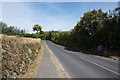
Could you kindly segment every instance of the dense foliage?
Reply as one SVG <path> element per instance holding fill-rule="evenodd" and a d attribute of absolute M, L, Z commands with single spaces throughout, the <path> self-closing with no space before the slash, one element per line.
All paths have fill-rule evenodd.
<path fill-rule="evenodd" d="M 42 27 L 38 25 L 34 25 L 33 27 L 33 31 L 37 31 L 37 33 L 31 33 L 33 34 L 27 33 L 26 33 L 25 29 L 18 29 L 17 27 L 11 26 L 7 26 L 7 24 L 2 22 L 0 22 L 0 30 L 1 34 L 14 35 L 18 35 L 22 37 L 26 37 L 37 38 L 42 38 L 43 36 L 43 31 L 41 29 Z M 39 32 L 38 33 L 38 31 L 39 31 Z"/>
<path fill-rule="evenodd" d="M 118 15 L 114 13 L 113 15 L 111 11 L 109 14 L 106 12 L 102 12 L 102 10 L 100 9 L 98 10 L 94 10 L 84 13 L 83 17 L 81 17 L 81 19 L 77 24 L 72 31 L 65 31 L 61 32 L 55 31 L 44 32 L 44 39 L 47 39 L 59 44 L 64 45 L 64 46 L 76 49 L 83 51 L 93 50 L 97 50 L 97 46 L 102 45 L 104 49 L 109 50 L 119 50 L 120 48 L 120 21 L 118 17 L 119 17 Z"/>
<path fill-rule="evenodd" d="M 1 30 L 2 34 L 6 34 L 13 35 L 11 34 L 16 35 L 23 33 L 25 33 L 25 30 L 23 29 L 18 29 L 17 27 L 11 26 L 8 27 L 6 23 L 0 22 L 0 32 Z"/>
<path fill-rule="evenodd" d="M 42 27 L 39 25 L 37 24 L 33 26 L 33 31 L 37 31 L 37 34 L 39 30 L 41 32 Z"/>
<path fill-rule="evenodd" d="M 26 34 L 23 33 L 18 35 L 22 37 L 26 37 L 37 38 L 42 38 L 43 37 L 43 33 L 39 33 L 38 35 L 38 33 L 34 33 L 30 34 L 31 33 L 24 33 Z"/>

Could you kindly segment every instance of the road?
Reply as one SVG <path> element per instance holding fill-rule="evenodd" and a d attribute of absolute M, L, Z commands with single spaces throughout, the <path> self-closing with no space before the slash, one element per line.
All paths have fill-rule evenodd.
<path fill-rule="evenodd" d="M 72 78 L 118 78 L 118 75 L 120 75 L 118 72 L 119 71 L 118 66 L 118 61 L 107 58 L 97 56 L 83 53 L 81 52 L 73 51 L 68 49 L 63 46 L 59 45 L 47 40 L 44 40 L 44 41 L 49 48 L 59 61 L 60 62 L 62 66 L 65 70 L 71 79 Z"/>

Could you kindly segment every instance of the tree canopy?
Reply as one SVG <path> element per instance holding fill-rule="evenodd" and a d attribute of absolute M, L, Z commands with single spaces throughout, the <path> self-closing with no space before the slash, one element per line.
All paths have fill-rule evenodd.
<path fill-rule="evenodd" d="M 63 45 L 67 47 L 74 48 L 82 51 L 86 51 L 92 49 L 96 50 L 97 46 L 102 45 L 104 49 L 115 50 L 116 50 L 120 49 L 120 22 L 118 18 L 119 18 L 119 15 L 114 14 L 114 12 L 110 13 L 104 12 L 100 9 L 98 10 L 94 10 L 84 13 L 83 17 L 81 17 L 80 21 L 78 21 L 76 25 L 72 31 L 68 31 L 64 32 L 66 31 L 61 32 L 51 31 L 44 34 L 44 38 L 48 39 L 56 43 Z"/>
<path fill-rule="evenodd" d="M 38 31 L 41 32 L 42 27 L 38 24 L 37 24 L 33 26 L 33 31 L 37 31 L 38 34 Z"/>
<path fill-rule="evenodd" d="M 3 34 L 12 34 L 17 35 L 18 34 L 25 33 L 25 29 L 18 29 L 17 27 L 13 26 L 7 26 L 7 24 L 2 22 L 0 22 L 0 30 L 2 33 Z"/>

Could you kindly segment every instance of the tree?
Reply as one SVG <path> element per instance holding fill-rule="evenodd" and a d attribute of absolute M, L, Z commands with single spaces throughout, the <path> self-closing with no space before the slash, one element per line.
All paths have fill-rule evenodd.
<path fill-rule="evenodd" d="M 41 32 L 42 27 L 39 25 L 37 24 L 33 26 L 33 31 L 37 31 L 37 34 L 39 30 Z"/>
<path fill-rule="evenodd" d="M 86 13 L 85 12 L 83 17 L 81 17 L 80 26 L 81 24 L 83 28 L 84 27 L 87 31 L 88 30 L 91 35 L 94 35 L 96 31 L 100 29 L 102 27 L 102 23 L 106 18 L 107 20 L 107 13 L 106 12 L 102 12 L 102 10 L 101 9 L 97 10 L 94 9 L 93 11 L 90 11 Z M 79 27 L 79 26 L 78 25 L 78 27 Z"/>
<path fill-rule="evenodd" d="M 6 30 L 7 26 L 8 25 L 2 22 L 0 22 L 0 33 L 3 32 L 1 33 L 6 33 L 7 31 Z"/>
<path fill-rule="evenodd" d="M 15 32 L 15 27 L 14 26 L 10 26 L 6 28 L 7 32 L 14 34 Z"/>

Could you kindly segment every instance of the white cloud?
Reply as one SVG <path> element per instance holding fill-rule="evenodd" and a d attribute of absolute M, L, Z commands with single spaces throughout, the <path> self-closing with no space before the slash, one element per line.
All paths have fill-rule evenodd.
<path fill-rule="evenodd" d="M 2 0 L 2 2 L 119 2 L 119 0 Z"/>
<path fill-rule="evenodd" d="M 19 27 L 23 29 L 25 28 L 27 31 L 32 32 L 32 25 L 34 25 L 33 22 L 33 16 L 32 18 L 33 13 L 31 9 L 30 10 L 29 6 L 22 3 L 3 3 L 2 6 L 2 15 L 3 13 L 2 17 L 2 21 L 8 24 L 8 26 L 12 26 L 11 25 Z"/>
<path fill-rule="evenodd" d="M 40 24 L 43 28 L 43 30 L 70 30 L 72 26 L 73 27 L 77 21 L 73 22 L 72 23 L 71 18 L 65 15 L 61 16 L 51 16 L 47 14 L 49 13 L 46 13 L 40 9 L 39 8 L 39 12 L 37 12 L 36 10 L 32 10 L 32 8 L 28 5 L 30 4 L 24 3 L 5 3 L 7 2 L 3 3 L 3 9 L 2 7 L 3 11 L 2 9 L 3 17 L 2 15 L 3 22 L 5 22 L 9 26 L 14 25 L 12 26 L 17 26 L 19 29 L 19 27 L 23 29 L 25 28 L 28 32 L 32 33 L 33 32 L 32 29 L 33 25 L 36 24 Z M 62 14 L 66 13 L 65 12 L 65 11 L 58 7 L 57 6 L 48 4 L 48 6 L 52 8 L 57 10 L 58 11 Z M 41 12 L 43 13 L 39 13 L 40 12 Z"/>
<path fill-rule="evenodd" d="M 50 7 L 55 9 L 61 13 L 67 13 L 62 9 L 53 4 L 45 3 L 46 5 Z"/>
<path fill-rule="evenodd" d="M 44 31 L 49 30 L 70 30 L 72 26 L 73 27 L 75 24 L 75 20 L 73 23 L 70 18 L 71 17 L 63 16 L 50 16 L 47 14 L 40 13 L 38 16 L 39 17 L 36 17 L 35 25 L 36 24 L 40 24 L 42 27 Z"/>

